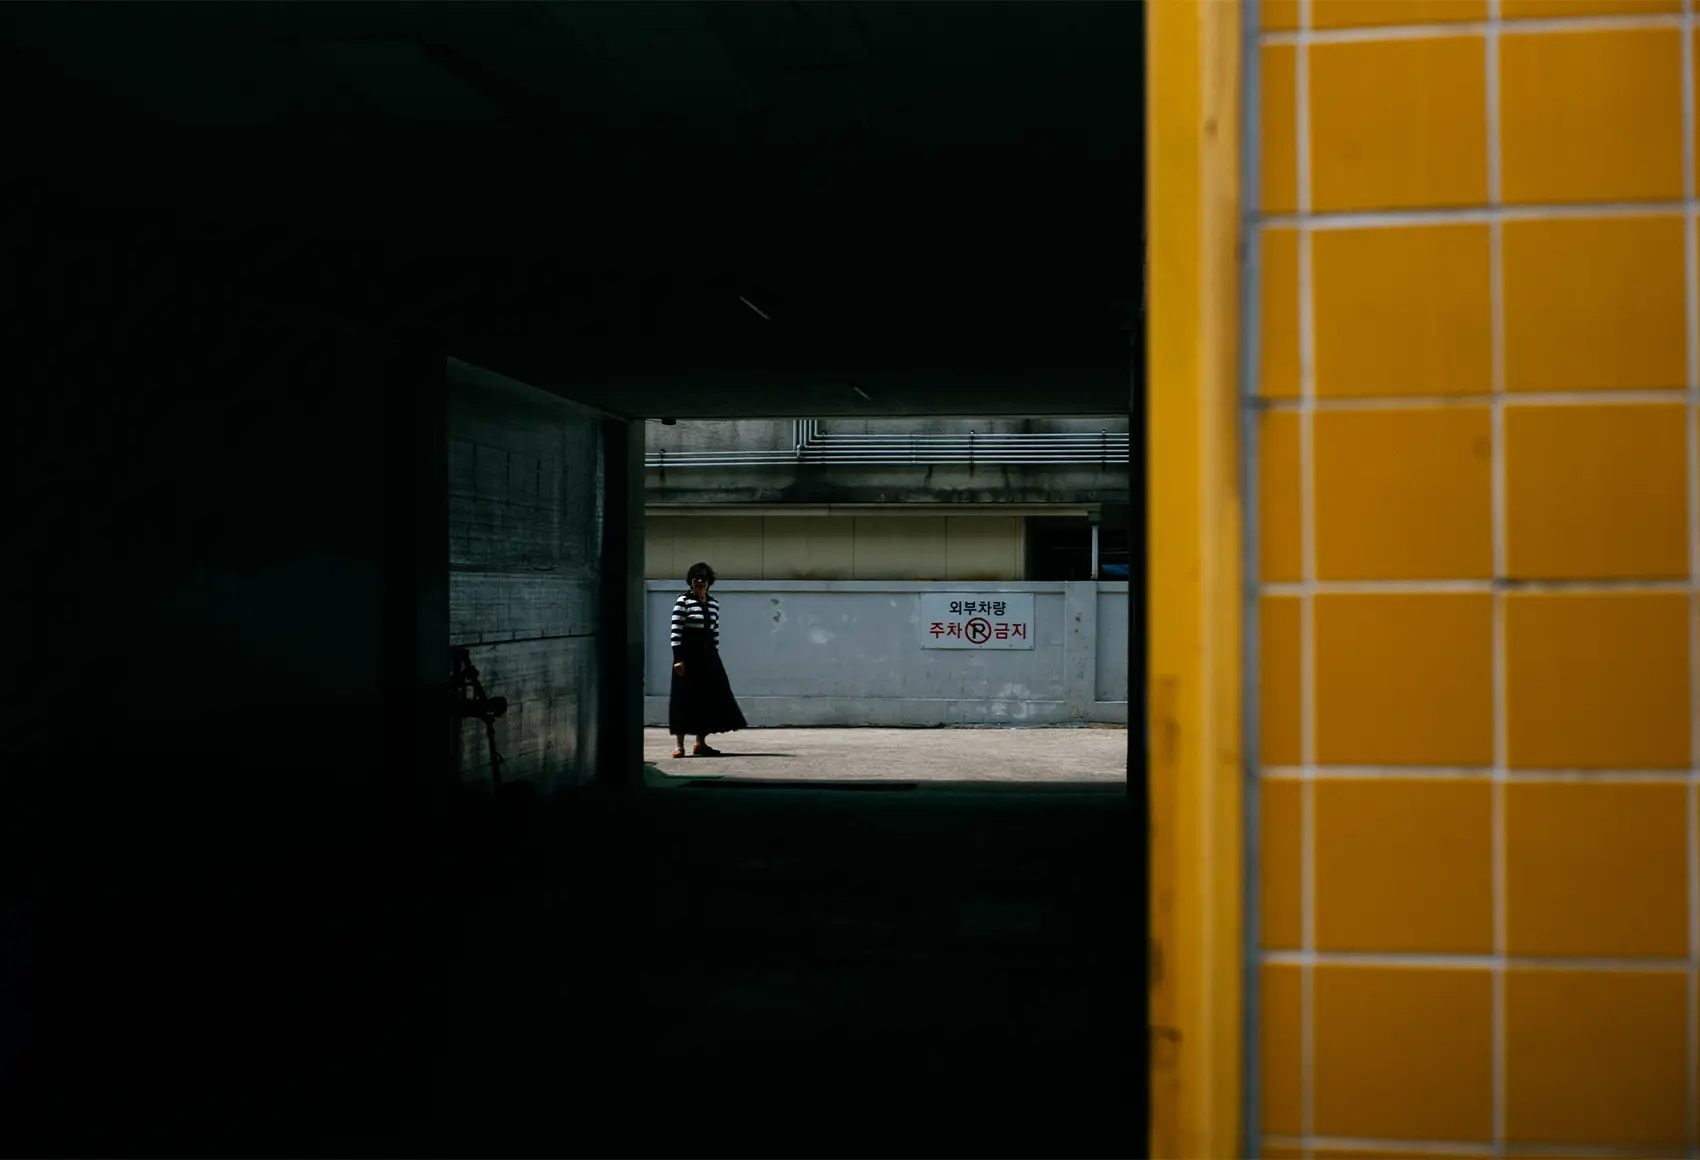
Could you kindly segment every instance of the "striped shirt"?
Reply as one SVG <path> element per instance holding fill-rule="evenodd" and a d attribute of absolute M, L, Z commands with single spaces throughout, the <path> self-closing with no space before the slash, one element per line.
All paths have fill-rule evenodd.
<path fill-rule="evenodd" d="M 699 601 L 688 592 L 677 597 L 672 609 L 670 633 L 671 646 L 676 652 L 684 642 L 684 633 L 687 629 L 706 630 L 712 633 L 712 642 L 717 649 L 719 643 L 718 612 L 718 602 L 711 596 L 705 602 Z"/>

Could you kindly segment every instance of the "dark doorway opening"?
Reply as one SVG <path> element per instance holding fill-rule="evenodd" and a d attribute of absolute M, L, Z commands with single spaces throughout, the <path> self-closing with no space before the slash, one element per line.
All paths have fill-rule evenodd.
<path fill-rule="evenodd" d="M 1128 509 L 1129 447 L 1125 417 L 845 416 L 820 419 L 679 420 L 645 425 L 645 754 L 663 777 L 921 780 L 1126 783 L 1126 704 L 1128 584 L 1093 582 L 1086 553 L 1103 508 Z M 686 723 L 692 701 L 690 676 L 673 672 L 674 613 L 685 600 L 685 576 L 698 562 L 712 566 L 720 659 L 752 733 L 715 743 L 728 757 L 696 762 Z M 1055 532 L 1070 533 L 1083 559 L 1067 558 Z M 681 624 L 678 647 L 691 640 Z"/>
<path fill-rule="evenodd" d="M 576 1148 L 806 1154 L 891 1150 L 1140 1155 L 1147 1129 L 1144 734 L 1130 732 L 1128 792 L 592 792 L 548 794 L 473 836 L 441 823 L 439 774 L 451 767 L 446 552 L 422 551 L 448 525 L 442 363 L 451 356 L 596 409 L 613 435 L 648 416 L 1098 414 L 1127 406 L 1140 449 L 1143 14 L 1138 4 L 346 4 L 13 6 L 3 8 L 5 123 L 19 174 L 10 272 L 28 312 L 16 485 L 40 559 L 18 648 L 49 703 L 23 754 L 43 790 L 36 835 L 56 852 L 25 906 L 34 1002 L 22 1062 L 25 1151 L 52 1153 L 565 1153 Z M 384 655 L 442 663 L 388 667 L 366 701 L 275 695 L 278 672 L 314 672 L 325 633 L 280 630 L 337 590 L 330 576 L 382 606 Z M 338 402 L 359 383 L 315 364 L 322 329 L 399 349 L 383 392 L 397 420 Z M 401 470 L 341 504 L 321 461 L 344 454 L 355 423 Z M 171 335 L 243 356 L 201 360 L 191 387 L 136 334 Z M 278 497 L 296 470 L 317 480 L 315 525 Z M 109 551 L 159 526 L 166 571 Z M 611 625 L 601 673 L 639 679 L 621 625 Z M 287 432 L 292 451 L 247 457 L 227 442 L 233 428 L 252 439 Z M 1128 701 L 1143 707 L 1143 647 L 1133 618 Z M 1129 543 L 1142 543 L 1143 466 L 1134 460 Z M 257 676 L 256 631 L 288 662 Z M 289 373 L 223 375 L 245 358 Z M 160 656 L 193 681 L 161 683 Z M 175 1068 L 145 1045 L 170 1042 Z"/>
<path fill-rule="evenodd" d="M 1029 520 L 1026 545 L 1030 577 L 1035 580 L 1062 581 L 1081 581 L 1093 579 L 1126 581 L 1130 579 L 1129 529 L 1125 523 L 1112 523 L 1090 517 L 1060 518 L 1037 517 Z"/>

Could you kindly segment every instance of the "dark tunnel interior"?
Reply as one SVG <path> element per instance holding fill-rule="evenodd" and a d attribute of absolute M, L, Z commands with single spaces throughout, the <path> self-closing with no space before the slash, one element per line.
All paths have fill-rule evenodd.
<path fill-rule="evenodd" d="M 28 1155 L 1078 1154 L 1143 1155 L 1147 1131 L 1143 730 L 1130 728 L 1128 789 L 706 792 L 645 786 L 640 769 L 642 421 L 647 416 L 1132 414 L 1133 576 L 1142 575 L 1143 14 L 1139 3 L 349 3 L 7 5 L 0 11 L 8 152 L 9 407 L 15 756 L 5 780 L 6 889 L 0 900 L 0 1146 Z M 452 425 L 469 383 L 463 364 L 568 401 L 596 451 L 587 662 L 567 676 L 596 776 L 580 785 L 537 780 L 496 798 L 457 776 L 449 651 L 459 609 L 449 530 Z M 1136 615 L 1129 703 L 1144 703 Z"/>

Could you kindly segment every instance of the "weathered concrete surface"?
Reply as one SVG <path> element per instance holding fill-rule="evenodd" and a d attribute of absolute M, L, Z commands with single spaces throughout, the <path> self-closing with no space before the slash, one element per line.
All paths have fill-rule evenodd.
<path fill-rule="evenodd" d="M 1129 602 L 1127 582 L 936 583 L 901 581 L 727 581 L 715 585 L 721 609 L 722 657 L 748 722 L 758 728 L 917 728 L 983 725 L 1041 726 L 1089 722 L 1126 725 L 1127 616 L 1098 622 L 1104 606 Z M 991 600 L 1013 590 L 1035 596 L 1030 649 L 967 651 L 925 649 L 921 645 L 920 599 L 924 593 L 960 592 Z M 671 660 L 667 634 L 669 609 L 680 587 L 676 582 L 651 581 L 647 593 L 645 722 L 657 728 L 666 724 Z M 1096 688 L 1099 679 L 1121 693 L 1120 701 L 1107 700 Z"/>
<path fill-rule="evenodd" d="M 923 449 L 914 464 L 856 465 L 817 462 L 735 466 L 652 468 L 647 471 L 648 500 L 671 503 L 873 503 L 888 504 L 942 502 L 1039 503 L 1128 502 L 1128 465 L 1126 461 L 1016 465 L 929 462 Z M 819 423 L 818 436 L 968 435 L 1125 434 L 1129 429 L 1127 417 L 987 417 L 836 418 Z M 647 423 L 646 442 L 648 454 L 793 450 L 790 420 L 686 420 L 670 425 Z"/>
<path fill-rule="evenodd" d="M 449 644 L 468 648 L 488 695 L 508 698 L 511 711 L 495 725 L 504 782 L 529 781 L 545 792 L 588 782 L 593 775 L 599 717 L 598 644 L 601 581 L 597 565 L 603 529 L 600 428 L 597 418 L 549 394 L 457 362 L 450 365 L 448 403 Z M 475 720 L 457 722 L 457 767 L 464 784 L 483 787 L 491 784 L 492 762 L 486 730 Z"/>
<path fill-rule="evenodd" d="M 1086 727 L 897 729 L 875 728 L 755 729 L 710 737 L 710 745 L 725 752 L 725 757 L 671 759 L 675 741 L 661 729 L 645 730 L 645 759 L 667 776 L 858 781 L 1115 782 L 1126 780 L 1127 742 L 1125 727 L 1090 726 Z"/>

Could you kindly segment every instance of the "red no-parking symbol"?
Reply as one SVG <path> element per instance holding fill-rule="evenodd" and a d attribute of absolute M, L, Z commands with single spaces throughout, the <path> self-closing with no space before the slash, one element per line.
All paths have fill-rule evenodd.
<path fill-rule="evenodd" d="M 993 630 L 990 622 L 982 618 L 975 618 L 968 621 L 965 626 L 964 635 L 971 643 L 983 643 L 991 638 Z"/>

